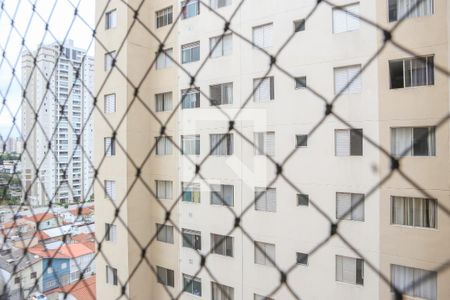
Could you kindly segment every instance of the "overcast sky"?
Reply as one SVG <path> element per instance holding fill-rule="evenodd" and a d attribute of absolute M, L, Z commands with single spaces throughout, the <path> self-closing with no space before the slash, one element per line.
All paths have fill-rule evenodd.
<path fill-rule="evenodd" d="M 20 105 L 22 92 L 20 84 L 21 76 L 21 68 L 20 53 L 28 49 L 35 50 L 41 44 L 50 44 L 57 40 L 61 42 L 65 38 L 74 40 L 74 46 L 88 50 L 90 55 L 94 55 L 94 43 L 91 43 L 92 37 L 91 30 L 94 26 L 95 8 L 95 0 L 0 0 L 0 3 L 4 2 L 4 10 L 0 10 L 0 134 L 5 138 L 9 133 L 12 127 L 12 118 L 10 113 L 15 114 L 19 111 L 17 118 L 20 123 Z M 78 15 L 90 25 L 88 26 L 78 17 L 74 17 L 74 8 L 78 6 Z M 12 136 L 18 136 L 18 131 L 13 129 Z M 46 34 L 45 27 L 47 21 L 49 25 L 49 30 Z M 15 78 L 12 74 L 12 67 L 16 69 Z M 6 108 L 3 104 L 3 98 L 6 98 Z M 35 4 L 35 13 L 31 8 Z M 22 47 L 23 37 L 26 42 Z M 11 26 L 11 18 L 15 23 Z M 1 56 L 5 53 L 5 59 Z"/>

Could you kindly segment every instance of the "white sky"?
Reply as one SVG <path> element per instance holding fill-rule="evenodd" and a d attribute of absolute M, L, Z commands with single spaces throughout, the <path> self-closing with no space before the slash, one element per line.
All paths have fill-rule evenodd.
<path fill-rule="evenodd" d="M 92 32 L 90 28 L 94 28 L 95 8 L 95 0 L 0 0 L 0 4 L 4 2 L 4 10 L 0 10 L 0 134 L 5 138 L 9 133 L 12 127 L 12 117 L 3 104 L 3 97 L 6 97 L 6 104 L 14 115 L 20 108 L 22 91 L 19 82 L 21 78 L 21 63 L 20 59 L 22 51 L 29 49 L 34 50 L 41 44 L 50 44 L 57 40 L 61 41 L 65 38 L 74 40 L 74 47 L 87 49 L 89 54 L 93 55 L 95 43 L 91 43 L 92 37 Z M 78 6 L 78 13 L 90 26 L 86 24 L 77 16 L 72 26 L 71 24 L 74 16 L 74 7 Z M 13 77 L 11 64 L 15 66 L 17 78 Z M 45 32 L 45 24 L 48 20 L 49 26 L 49 32 Z M 18 130 L 13 130 L 10 136 L 18 136 Z M 22 40 L 25 35 L 25 45 L 22 47 Z M 33 14 L 32 7 L 35 3 L 36 10 Z M 11 26 L 11 17 L 14 21 L 14 26 Z M 17 119 L 20 124 L 20 110 Z M 5 58 L 1 57 L 5 51 Z"/>

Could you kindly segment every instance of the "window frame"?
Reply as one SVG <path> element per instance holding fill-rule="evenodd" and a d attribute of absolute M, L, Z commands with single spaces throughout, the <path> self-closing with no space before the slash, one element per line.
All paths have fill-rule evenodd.
<path fill-rule="evenodd" d="M 181 90 L 181 108 L 182 110 L 187 109 L 191 109 L 200 108 L 200 89 L 197 87 L 193 88 L 190 88 Z M 190 105 L 193 103 L 191 97 L 192 99 L 192 95 L 195 95 L 195 106 Z"/>
<path fill-rule="evenodd" d="M 158 223 L 156 223 L 156 236 L 158 241 L 169 244 L 174 244 L 174 227 L 170 225 Z"/>
<path fill-rule="evenodd" d="M 365 212 L 365 194 L 359 193 L 340 192 L 336 192 L 335 202 L 336 208 L 336 212 L 335 216 L 336 220 L 348 221 L 352 221 L 365 222 L 366 213 Z M 345 217 L 344 219 L 344 216 L 339 216 L 338 211 L 338 195 L 349 195 L 350 197 L 350 210 L 343 211 L 344 215 L 347 211 L 348 213 Z M 357 209 L 361 209 L 362 215 L 362 219 L 359 219 L 355 218 L 354 213 Z M 354 204 L 354 199 L 356 203 L 360 202 L 356 207 Z"/>
<path fill-rule="evenodd" d="M 210 205 L 216 205 L 223 206 L 234 207 L 234 185 L 228 184 L 211 184 L 210 187 L 211 191 L 210 192 Z M 229 190 L 231 190 L 231 197 L 232 195 L 231 203 L 227 203 L 226 198 L 225 192 Z M 219 201 L 217 203 L 215 199 L 215 194 L 218 194 L 217 198 L 218 196 Z M 213 189 L 217 189 L 218 190 L 213 190 Z"/>
<path fill-rule="evenodd" d="M 335 143 L 335 157 L 360 157 L 364 156 L 364 144 L 363 129 L 361 128 L 352 128 L 348 129 L 336 129 L 334 130 L 335 134 L 334 133 Z M 337 132 L 342 132 L 344 131 L 348 131 L 349 133 L 349 150 L 348 154 L 343 155 L 345 154 L 338 155 L 338 151 L 337 145 L 338 147 L 337 138 Z M 360 139 L 360 148 L 359 145 L 359 141 L 354 139 L 352 143 L 352 137 L 355 139 Z M 361 149 L 360 153 L 358 152 L 359 148 Z M 361 133 L 356 133 L 356 132 L 360 132 Z"/>
<path fill-rule="evenodd" d="M 388 61 L 389 79 L 389 90 L 398 90 L 410 88 L 416 88 L 430 86 L 435 86 L 436 79 L 435 76 L 435 54 L 431 54 L 427 55 L 424 55 L 394 59 Z M 421 61 L 424 63 L 425 75 L 425 84 L 419 84 L 413 85 L 413 74 L 414 70 L 413 67 L 413 63 L 417 63 L 417 61 Z M 392 87 L 394 86 L 392 77 L 394 73 L 392 69 L 394 64 L 402 62 L 402 75 L 403 83 L 401 87 Z M 409 75 L 407 76 L 407 68 L 407 64 L 409 64 Z M 409 85 L 407 85 L 407 77 L 409 78 Z M 430 76 L 430 70 L 431 69 L 432 73 Z"/>
<path fill-rule="evenodd" d="M 156 272 L 157 282 L 165 286 L 174 287 L 175 285 L 175 277 L 174 270 L 169 269 L 164 267 L 158 266 L 156 266 Z"/>
<path fill-rule="evenodd" d="M 209 85 L 210 95 L 210 105 L 213 106 L 229 105 L 233 104 L 233 95 L 234 91 L 233 86 L 233 82 L 228 82 L 224 83 Z M 213 99 L 213 88 L 219 88 L 220 90 L 220 99 Z M 230 87 L 230 95 L 229 93 L 230 99 L 226 99 L 225 98 L 227 87 Z M 229 101 L 225 103 L 225 100 Z"/>
<path fill-rule="evenodd" d="M 221 256 L 234 257 L 234 237 L 232 236 L 228 236 L 219 234 L 211 233 L 210 236 L 211 253 L 221 255 Z M 219 241 L 216 246 L 216 242 L 215 238 Z M 224 252 L 220 251 L 217 250 L 224 250 Z"/>
<path fill-rule="evenodd" d="M 196 296 L 201 297 L 203 292 L 202 289 L 202 282 L 201 278 L 183 273 L 182 275 L 183 281 L 183 291 Z M 200 287 L 200 293 L 194 293 L 194 283 L 197 283 Z M 193 287 L 192 288 L 192 290 L 190 291 L 186 288 L 189 286 Z M 186 283 L 187 281 L 187 285 Z"/>
<path fill-rule="evenodd" d="M 116 112 L 116 93 L 110 93 L 104 95 L 104 113 L 107 114 L 111 114 Z M 107 108 L 111 108 L 111 104 L 113 108 L 112 110 L 111 110 Z M 112 104 L 108 102 L 108 101 L 112 101 Z"/>
<path fill-rule="evenodd" d="M 188 228 L 182 228 L 182 247 L 186 248 L 190 248 L 196 250 L 201 250 L 202 248 L 202 241 L 201 232 L 196 230 L 186 229 Z M 189 238 L 185 237 L 188 236 Z"/>
<path fill-rule="evenodd" d="M 173 23 L 173 6 L 170 6 L 163 8 L 155 12 L 155 25 L 157 29 L 167 26 Z M 162 21 L 160 24 L 159 20 L 163 20 Z M 162 15 L 157 15 L 160 14 Z M 166 12 L 167 10 L 167 14 Z"/>
<path fill-rule="evenodd" d="M 105 13 L 105 30 L 109 30 L 117 27 L 117 9 L 112 9 L 106 12 Z M 114 16 L 113 20 L 116 22 L 111 22 L 111 16 Z M 112 24 L 113 23 L 115 24 Z"/>
<path fill-rule="evenodd" d="M 405 196 L 400 196 L 390 195 L 390 224 L 394 226 L 398 226 L 419 229 L 424 229 L 433 230 L 438 229 L 438 200 L 434 198 L 415 197 Z M 434 219 L 433 224 L 435 226 L 429 226 L 417 225 L 416 214 L 416 199 L 420 200 L 423 202 L 429 202 L 428 206 L 432 206 L 433 218 Z M 395 223 L 395 200 L 404 200 L 412 200 L 412 216 L 408 216 L 409 219 L 413 221 L 411 225 L 404 221 L 403 223 Z M 404 211 L 402 211 L 403 216 L 407 212 L 405 207 L 403 207 Z M 430 212 L 430 210 L 427 211 Z M 430 217 L 427 218 L 430 219 Z"/>
<path fill-rule="evenodd" d="M 200 61 L 201 56 L 200 49 L 200 41 L 197 41 L 193 42 L 181 45 L 181 64 L 185 64 L 192 63 Z M 188 58 L 190 59 L 185 60 L 185 53 L 188 53 Z M 196 49 L 198 49 L 198 59 L 196 56 Z"/>
<path fill-rule="evenodd" d="M 360 258 L 351 257 L 342 255 L 336 255 L 335 258 L 335 281 L 338 282 L 357 285 L 364 286 L 364 284 L 365 266 L 364 268 L 365 263 L 364 259 Z M 355 282 L 348 281 L 343 278 L 342 277 L 339 281 L 338 276 L 339 276 L 338 271 L 338 258 L 341 258 L 342 264 L 342 271 L 344 268 L 344 259 L 348 259 L 355 260 Z M 360 265 L 360 273 L 359 283 L 358 281 L 358 262 Z"/>
<path fill-rule="evenodd" d="M 210 150 L 209 152 L 210 156 L 222 157 L 225 156 L 230 156 L 234 154 L 234 134 L 232 133 L 211 133 L 210 135 L 209 133 L 210 146 Z M 222 154 L 222 147 L 227 149 L 226 150 L 226 154 Z M 217 138 L 217 143 L 213 143 L 213 137 Z M 225 143 L 225 146 L 222 145 Z"/>
<path fill-rule="evenodd" d="M 155 95 L 155 112 L 164 112 L 171 111 L 173 108 L 173 94 L 170 90 L 169 92 L 157 93 Z M 161 103 L 161 105 L 158 104 Z M 166 101 L 169 100 L 171 101 Z"/>
<path fill-rule="evenodd" d="M 258 103 L 270 103 L 270 102 L 275 100 L 275 89 L 274 76 L 265 76 L 267 77 L 255 78 L 253 80 L 253 102 Z M 260 90 L 262 86 L 266 80 L 269 80 L 269 99 L 261 99 L 261 94 Z M 258 97 L 255 96 L 258 95 Z"/>

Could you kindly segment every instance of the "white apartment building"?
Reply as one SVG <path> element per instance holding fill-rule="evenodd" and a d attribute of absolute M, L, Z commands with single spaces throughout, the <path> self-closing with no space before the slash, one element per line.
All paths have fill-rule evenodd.
<path fill-rule="evenodd" d="M 449 260 L 450 217 L 438 206 L 449 209 L 449 125 L 434 127 L 449 110 L 449 80 L 437 67 L 449 69 L 450 6 L 446 0 L 426 0 L 408 15 L 392 37 L 411 52 L 402 51 L 388 43 L 382 52 L 372 58 L 383 45 L 384 32 L 350 14 L 321 2 L 308 19 L 318 1 L 276 0 L 245 1 L 229 0 L 202 1 L 211 6 L 211 10 L 196 0 L 113 1 L 97 0 L 96 17 L 101 23 L 96 50 L 96 91 L 104 111 L 96 114 L 95 145 L 95 165 L 101 166 L 95 188 L 98 238 L 105 237 L 97 263 L 97 294 L 109 299 L 119 298 L 124 293 L 131 299 L 173 299 L 184 290 L 180 299 L 236 300 L 295 299 L 293 292 L 303 299 L 394 299 L 393 285 L 408 299 L 450 299 L 450 270 L 436 270 Z M 393 28 L 416 1 L 357 1 L 339 0 L 334 3 L 387 29 Z M 389 177 L 391 163 L 386 153 L 401 158 L 400 166 L 411 182 L 396 173 Z M 272 69 L 267 55 L 241 38 L 236 33 L 273 55 L 293 36 L 280 53 Z M 330 115 L 317 127 L 326 112 L 325 101 L 309 89 L 316 91 L 329 102 L 338 96 Z M 290 290 L 280 283 L 280 270 L 287 271 Z M 287 156 L 288 160 L 277 179 L 277 169 L 271 160 L 281 164 Z M 226 20 L 232 16 L 231 28 L 221 40 Z M 165 55 L 158 52 L 160 45 L 152 34 L 164 43 Z M 335 222 L 340 237 L 329 235 Z M 206 268 L 200 268 L 201 256 L 207 255 Z M 420 278 L 428 278 L 411 289 L 407 288 Z M 236 118 L 231 131 L 227 115 Z M 240 225 L 245 231 L 233 226 L 241 213 Z M 173 223 L 165 223 L 168 209 Z M 195 74 L 200 69 L 193 85 L 189 74 Z M 424 188 L 428 194 L 421 192 L 413 182 Z M 202 177 L 195 176 L 198 163 Z M 170 138 L 180 147 L 180 151 L 170 143 Z M 139 21 L 132 10 L 138 8 Z"/>
<path fill-rule="evenodd" d="M 26 87 L 26 95 L 22 109 L 22 133 L 26 142 L 24 148 L 22 177 L 27 199 L 32 205 L 45 205 L 50 201 L 58 203 L 69 203 L 87 200 L 93 193 L 92 184 L 93 174 L 92 165 L 93 149 L 92 145 L 93 127 L 93 121 L 90 115 L 93 105 L 92 94 L 94 75 L 93 58 L 86 55 L 86 50 L 75 47 L 72 40 L 68 40 L 62 47 L 57 43 L 40 47 L 36 51 L 22 53 L 22 85 Z M 37 114 L 37 122 L 34 114 Z"/>

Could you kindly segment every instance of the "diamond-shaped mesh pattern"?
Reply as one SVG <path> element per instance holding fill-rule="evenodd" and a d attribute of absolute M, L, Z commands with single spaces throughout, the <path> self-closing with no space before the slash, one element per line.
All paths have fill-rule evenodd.
<path fill-rule="evenodd" d="M 137 265 L 129 270 L 129 277 L 124 280 L 119 275 L 117 299 L 130 298 L 128 284 L 140 268 L 148 268 L 157 277 L 157 265 L 148 258 L 149 247 L 157 242 L 158 231 L 144 245 L 121 216 L 128 197 L 138 183 L 152 195 L 151 200 L 160 206 L 165 225 L 171 225 L 182 241 L 182 230 L 172 214 L 182 201 L 183 193 L 174 195 L 173 202 L 170 206 L 160 200 L 155 189 L 143 174 L 144 168 L 156 154 L 158 141 L 167 136 L 174 155 L 182 155 L 182 145 L 165 131 L 174 120 L 176 113 L 180 111 L 186 96 L 175 102 L 168 117 L 162 120 L 153 108 L 148 105 L 141 91 L 144 82 L 156 67 L 157 57 L 164 52 L 180 73 L 190 79 L 189 91 L 195 90 L 198 77 L 209 63 L 214 50 L 226 34 L 231 34 L 267 57 L 267 70 L 260 78 L 270 77 L 275 70 L 294 83 L 296 79 L 287 66 L 281 64 L 279 58 L 289 46 L 296 33 L 294 32 L 281 44 L 268 50 L 258 46 L 245 34 L 234 28 L 233 24 L 236 16 L 248 0 L 233 1 L 233 13 L 227 19 L 207 1 L 198 1 L 201 12 L 223 22 L 223 33 L 195 71 L 191 73 L 177 58 L 166 51 L 166 44 L 178 26 L 183 26 L 181 19 L 187 11 L 174 7 L 173 19 L 166 35 L 162 40 L 141 16 L 146 0 L 139 1 L 138 6 L 130 5 L 126 0 L 115 1 L 127 6 L 131 19 L 121 44 L 113 50 L 107 47 L 108 43 L 100 38 L 98 33 L 104 25 L 104 15 L 111 7 L 111 1 L 107 1 L 106 5 L 96 9 L 102 17 L 93 25 L 87 17 L 80 14 L 79 7 L 82 1 L 68 0 L 49 1 L 47 13 L 42 13 L 41 0 L 9 1 L 5 0 L 0 5 L 0 21 L 8 26 L 3 31 L 8 35 L 0 39 L 1 58 L 0 67 L 2 82 L 0 86 L 0 117 L 10 120 L 7 133 L 2 135 L 4 142 L 16 133 L 24 144 L 20 156 L 31 155 L 26 145 L 32 135 L 23 131 L 17 121 L 21 116 L 21 110 L 26 106 L 33 108 L 32 130 L 42 131 L 49 148 L 42 161 L 32 161 L 33 167 L 32 173 L 41 174 L 46 156 L 54 156 L 57 160 L 57 154 L 52 144 L 58 132 L 45 132 L 40 116 L 46 108 L 32 106 L 32 99 L 24 92 L 20 105 L 16 105 L 10 97 L 11 88 L 18 84 L 23 92 L 29 88 L 30 81 L 22 80 L 18 72 L 23 51 L 32 53 L 33 71 L 49 78 L 56 72 L 56 66 L 51 70 L 42 70 L 36 60 L 37 55 L 27 42 L 32 19 L 44 28 L 42 42 L 50 40 L 59 44 L 62 50 L 74 29 L 73 24 L 78 23 L 91 33 L 89 48 L 96 44 L 98 54 L 114 52 L 111 58 L 111 69 L 97 79 L 95 92 L 91 85 L 84 82 L 80 72 L 75 72 L 80 84 L 90 95 L 92 106 L 80 128 L 64 117 L 65 102 L 58 99 L 62 117 L 57 122 L 67 122 L 69 130 L 77 135 L 75 150 L 79 150 L 88 161 L 94 175 L 89 190 L 90 195 L 95 183 L 103 190 L 96 190 L 96 201 L 110 201 L 116 212 L 110 216 L 110 222 L 126 229 L 130 241 L 140 248 L 142 254 Z M 389 171 L 365 193 L 365 197 L 357 201 L 336 221 L 315 198 L 308 199 L 309 203 L 329 225 L 329 232 L 324 236 L 317 236 L 317 245 L 308 252 L 309 258 L 328 245 L 331 239 L 338 239 L 363 260 L 365 265 L 380 278 L 383 284 L 389 286 L 399 300 L 402 294 L 427 280 L 427 276 L 419 278 L 403 291 L 392 285 L 389 274 L 383 273 L 376 262 L 372 262 L 350 239 L 340 225 L 353 209 L 363 202 L 377 201 L 371 196 L 394 175 L 401 177 L 426 198 L 435 198 L 403 170 L 402 165 L 403 155 L 395 156 L 362 131 L 355 131 L 366 145 L 375 149 L 390 163 Z M 323 106 L 323 114 L 307 134 L 310 140 L 326 121 L 332 118 L 349 129 L 355 129 L 348 120 L 337 113 L 335 108 L 345 90 L 370 67 L 389 45 L 397 48 L 412 57 L 419 56 L 396 39 L 396 32 L 406 18 L 400 19 L 390 30 L 367 18 L 356 14 L 330 1 L 318 1 L 312 5 L 309 13 L 303 17 L 307 24 L 321 7 L 340 9 L 359 20 L 365 26 L 370 26 L 379 32 L 380 40 L 379 47 L 352 77 L 345 87 L 331 98 L 306 84 L 304 88 Z M 138 103 L 147 111 L 151 119 L 159 124 L 160 137 L 156 138 L 143 161 L 137 161 L 127 150 L 126 142 L 118 134 L 128 115 Z M 239 212 L 226 204 L 227 200 L 217 193 L 216 197 L 223 203 L 234 223 L 222 239 L 238 231 L 262 253 L 279 274 L 278 282 L 274 282 L 275 288 L 265 297 L 272 298 L 282 289 L 286 289 L 292 299 L 302 299 L 302 291 L 295 288 L 289 277 L 299 265 L 296 261 L 289 268 L 281 267 L 265 253 L 246 226 L 246 218 L 263 193 L 260 193 Z M 156 42 L 159 46 L 152 62 L 142 78 L 138 80 L 129 78 L 126 71 L 121 69 L 121 53 L 125 51 L 127 40 L 137 25 L 146 32 L 146 38 Z M 130 167 L 135 169 L 135 176 L 124 196 L 116 201 L 104 199 L 105 182 L 98 178 L 113 144 L 116 152 L 123 152 Z M 134 95 L 126 103 L 127 107 L 116 126 L 111 123 L 99 99 L 104 97 L 105 87 L 113 73 L 124 80 Z M 250 94 L 244 96 L 238 109 L 230 110 L 214 104 L 209 95 L 200 89 L 201 97 L 209 101 L 212 109 L 219 111 L 223 122 L 231 133 L 245 145 L 257 149 L 254 139 L 242 132 L 236 124 L 251 102 L 262 81 L 257 82 Z M 14 215 L 13 223 L 19 226 L 21 209 L 28 206 L 32 215 L 56 214 L 60 186 L 50 193 L 43 185 L 43 192 L 50 201 L 46 208 L 29 206 L 27 201 L 11 202 L 9 189 L 13 182 L 22 181 L 22 175 L 14 170 L 0 196 Z M 84 147 L 82 141 L 83 133 L 88 130 L 95 115 L 110 128 L 111 144 L 103 156 L 94 162 L 92 156 Z M 275 187 L 276 182 L 283 182 L 298 193 L 303 195 L 303 190 L 286 173 L 286 169 L 300 148 L 294 147 L 284 158 L 278 159 L 267 153 L 267 149 L 259 149 L 273 167 L 273 176 L 266 184 L 267 188 Z M 223 135 L 215 146 L 197 162 L 188 155 L 182 156 L 192 165 L 191 183 L 198 179 L 213 191 L 210 181 L 202 173 L 204 165 L 228 135 Z M 55 28 L 50 27 L 55 10 L 63 2 L 72 12 L 72 18 L 65 21 L 69 26 L 63 38 L 54 34 Z M 225 270 L 216 270 L 208 264 L 208 258 L 216 249 L 210 249 L 205 253 L 197 251 L 200 263 L 194 277 L 205 271 L 213 282 L 221 283 L 216 274 Z M 104 251 L 106 235 L 96 235 L 95 242 L 97 250 L 94 259 L 100 257 L 109 265 L 114 266 Z M 26 250 L 34 246 L 31 239 L 22 241 L 24 253 L 14 264 L 18 266 L 25 260 L 33 259 Z M 184 293 L 183 288 L 172 289 L 162 285 L 171 299 L 178 299 Z M 28 27 L 19 29 L 15 21 L 19 14 L 29 15 Z M 437 209 L 443 217 L 448 218 L 450 211 L 444 204 L 448 199 L 437 201 Z M 437 131 L 448 125 L 449 112 L 442 112 L 442 120 L 433 125 Z M 19 51 L 12 53 L 11 36 L 19 37 L 23 41 Z M 448 69 L 435 62 L 434 67 L 435 73 L 449 76 Z M 47 84 L 43 97 L 58 98 L 58 94 Z M 3 296 L 9 295 L 9 282 L 14 280 L 16 271 L 15 267 L 12 275 L 3 287 Z M 230 291 L 219 284 L 223 299 L 238 299 L 236 295 L 226 295 Z M 434 270 L 438 274 L 448 270 L 450 259 Z M 90 205 L 87 199 L 81 199 L 77 204 L 80 215 L 84 206 Z M 79 281 L 63 292 L 67 295 L 85 282 Z M 42 275 L 35 279 L 35 291 L 41 291 Z M 408 9 L 410 13 L 418 8 L 426 0 L 420 0 Z M 2 231 L 6 243 L 12 227 Z M 22 184 L 24 199 L 28 199 L 29 190 Z M 79 275 L 81 280 L 88 271 L 89 263 Z M 74 195 L 71 184 L 66 184 L 70 194 Z M 181 282 L 180 274 L 175 274 L 175 282 Z M 67 167 L 74 159 L 73 155 L 68 157 Z M 34 176 L 33 183 L 41 181 L 39 176 Z M 404 150 L 404 154 L 408 153 L 415 144 Z M 86 62 L 90 57 L 84 56 L 81 62 Z M 48 254 L 58 254 L 45 248 Z M 57 276 L 58 285 L 64 284 Z M 105 137 L 94 136 L 95 141 Z M 193 246 L 186 238 L 183 242 Z M 97 211 L 97 216 L 107 212 Z M 6 153 L 6 145 L 0 153 Z M 424 133 L 418 140 L 426 138 Z M 195 1 L 187 0 L 187 5 Z M 61 50 L 59 59 L 64 55 Z M 67 93 L 72 94 L 72 87 Z M 101 66 L 103 62 L 95 64 Z"/>

